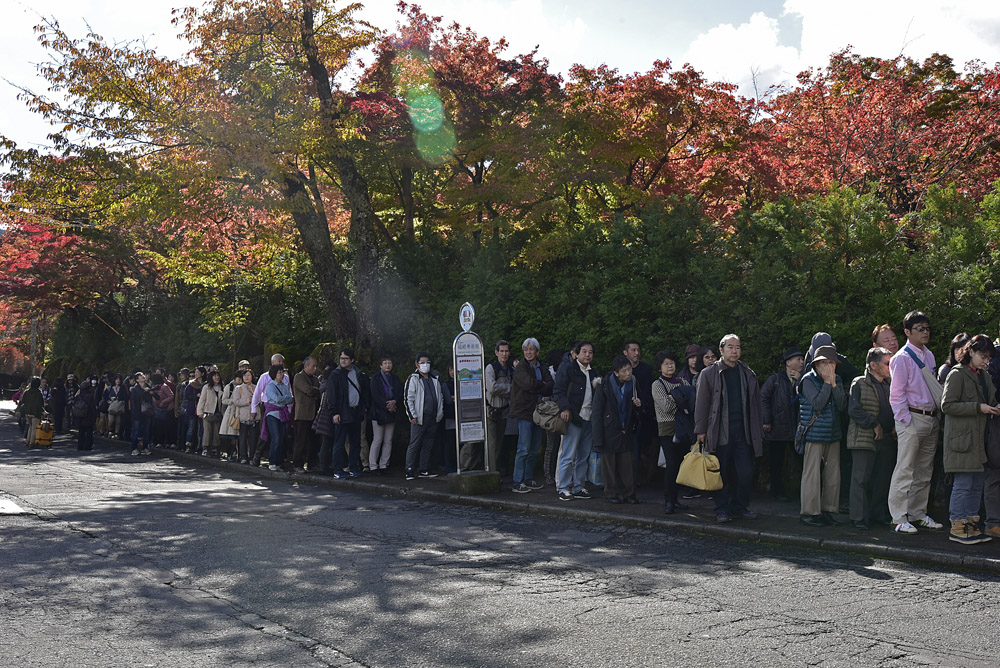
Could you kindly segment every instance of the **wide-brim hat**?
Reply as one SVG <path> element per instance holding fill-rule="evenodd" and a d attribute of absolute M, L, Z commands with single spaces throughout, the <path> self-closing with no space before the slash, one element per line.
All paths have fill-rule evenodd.
<path fill-rule="evenodd" d="M 813 364 L 820 361 L 826 360 L 836 362 L 838 361 L 837 351 L 835 347 L 827 345 L 819 347 L 815 352 L 813 359 Z"/>

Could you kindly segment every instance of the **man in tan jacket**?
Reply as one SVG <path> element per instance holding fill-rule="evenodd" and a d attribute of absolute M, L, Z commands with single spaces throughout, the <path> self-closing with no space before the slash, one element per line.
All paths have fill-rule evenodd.
<path fill-rule="evenodd" d="M 312 429 L 312 423 L 316 416 L 318 399 L 320 395 L 320 385 L 316 375 L 318 365 L 315 358 L 307 357 L 303 363 L 303 369 L 295 375 L 292 386 L 294 401 L 294 441 L 293 462 L 295 472 L 301 473 L 305 471 L 305 466 L 307 462 L 311 471 L 318 466 L 318 441 Z"/>

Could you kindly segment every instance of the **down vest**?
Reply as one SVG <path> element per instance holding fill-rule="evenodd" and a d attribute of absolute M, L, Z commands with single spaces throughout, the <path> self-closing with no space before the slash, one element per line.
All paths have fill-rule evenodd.
<path fill-rule="evenodd" d="M 804 437 L 806 442 L 832 443 L 840 440 L 842 435 L 841 424 L 841 415 L 848 406 L 841 379 L 837 375 L 836 388 L 824 383 L 813 369 L 802 377 L 799 398 L 800 411 L 799 422 L 803 427 L 809 423 L 815 411 L 819 410 L 819 415 Z"/>

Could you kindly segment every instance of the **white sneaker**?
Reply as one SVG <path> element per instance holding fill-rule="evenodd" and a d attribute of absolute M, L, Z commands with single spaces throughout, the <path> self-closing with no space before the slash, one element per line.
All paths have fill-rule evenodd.
<path fill-rule="evenodd" d="M 927 514 L 925 517 L 917 521 L 917 526 L 928 529 L 935 530 L 939 530 L 943 528 L 942 524 L 937 522 L 931 517 Z"/>
<path fill-rule="evenodd" d="M 273 465 L 269 465 L 269 470 L 272 471 L 279 471 L 281 470 L 279 466 L 275 465 L 271 464 Z"/>
<path fill-rule="evenodd" d="M 140 450 L 136 448 L 131 451 L 131 455 L 134 456 L 139 456 L 140 454 Z"/>
<path fill-rule="evenodd" d="M 895 525 L 894 531 L 898 533 L 913 534 L 918 533 L 918 529 L 909 522 L 903 522 Z"/>

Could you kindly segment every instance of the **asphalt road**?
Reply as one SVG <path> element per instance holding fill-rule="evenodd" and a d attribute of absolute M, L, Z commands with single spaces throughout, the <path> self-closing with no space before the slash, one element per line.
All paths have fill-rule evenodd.
<path fill-rule="evenodd" d="M 130 457 L 125 451 L 104 448 L 84 455 L 67 446 L 32 452 L 20 446 L 9 419 L 0 423 L 0 496 L 28 512 L 0 517 L 0 666 L 568 666 L 996 666 L 1000 650 L 1000 585 L 994 576 L 927 570 L 898 563 L 602 524 L 589 524 L 393 498 L 378 497 L 184 467 L 166 459 Z"/>

